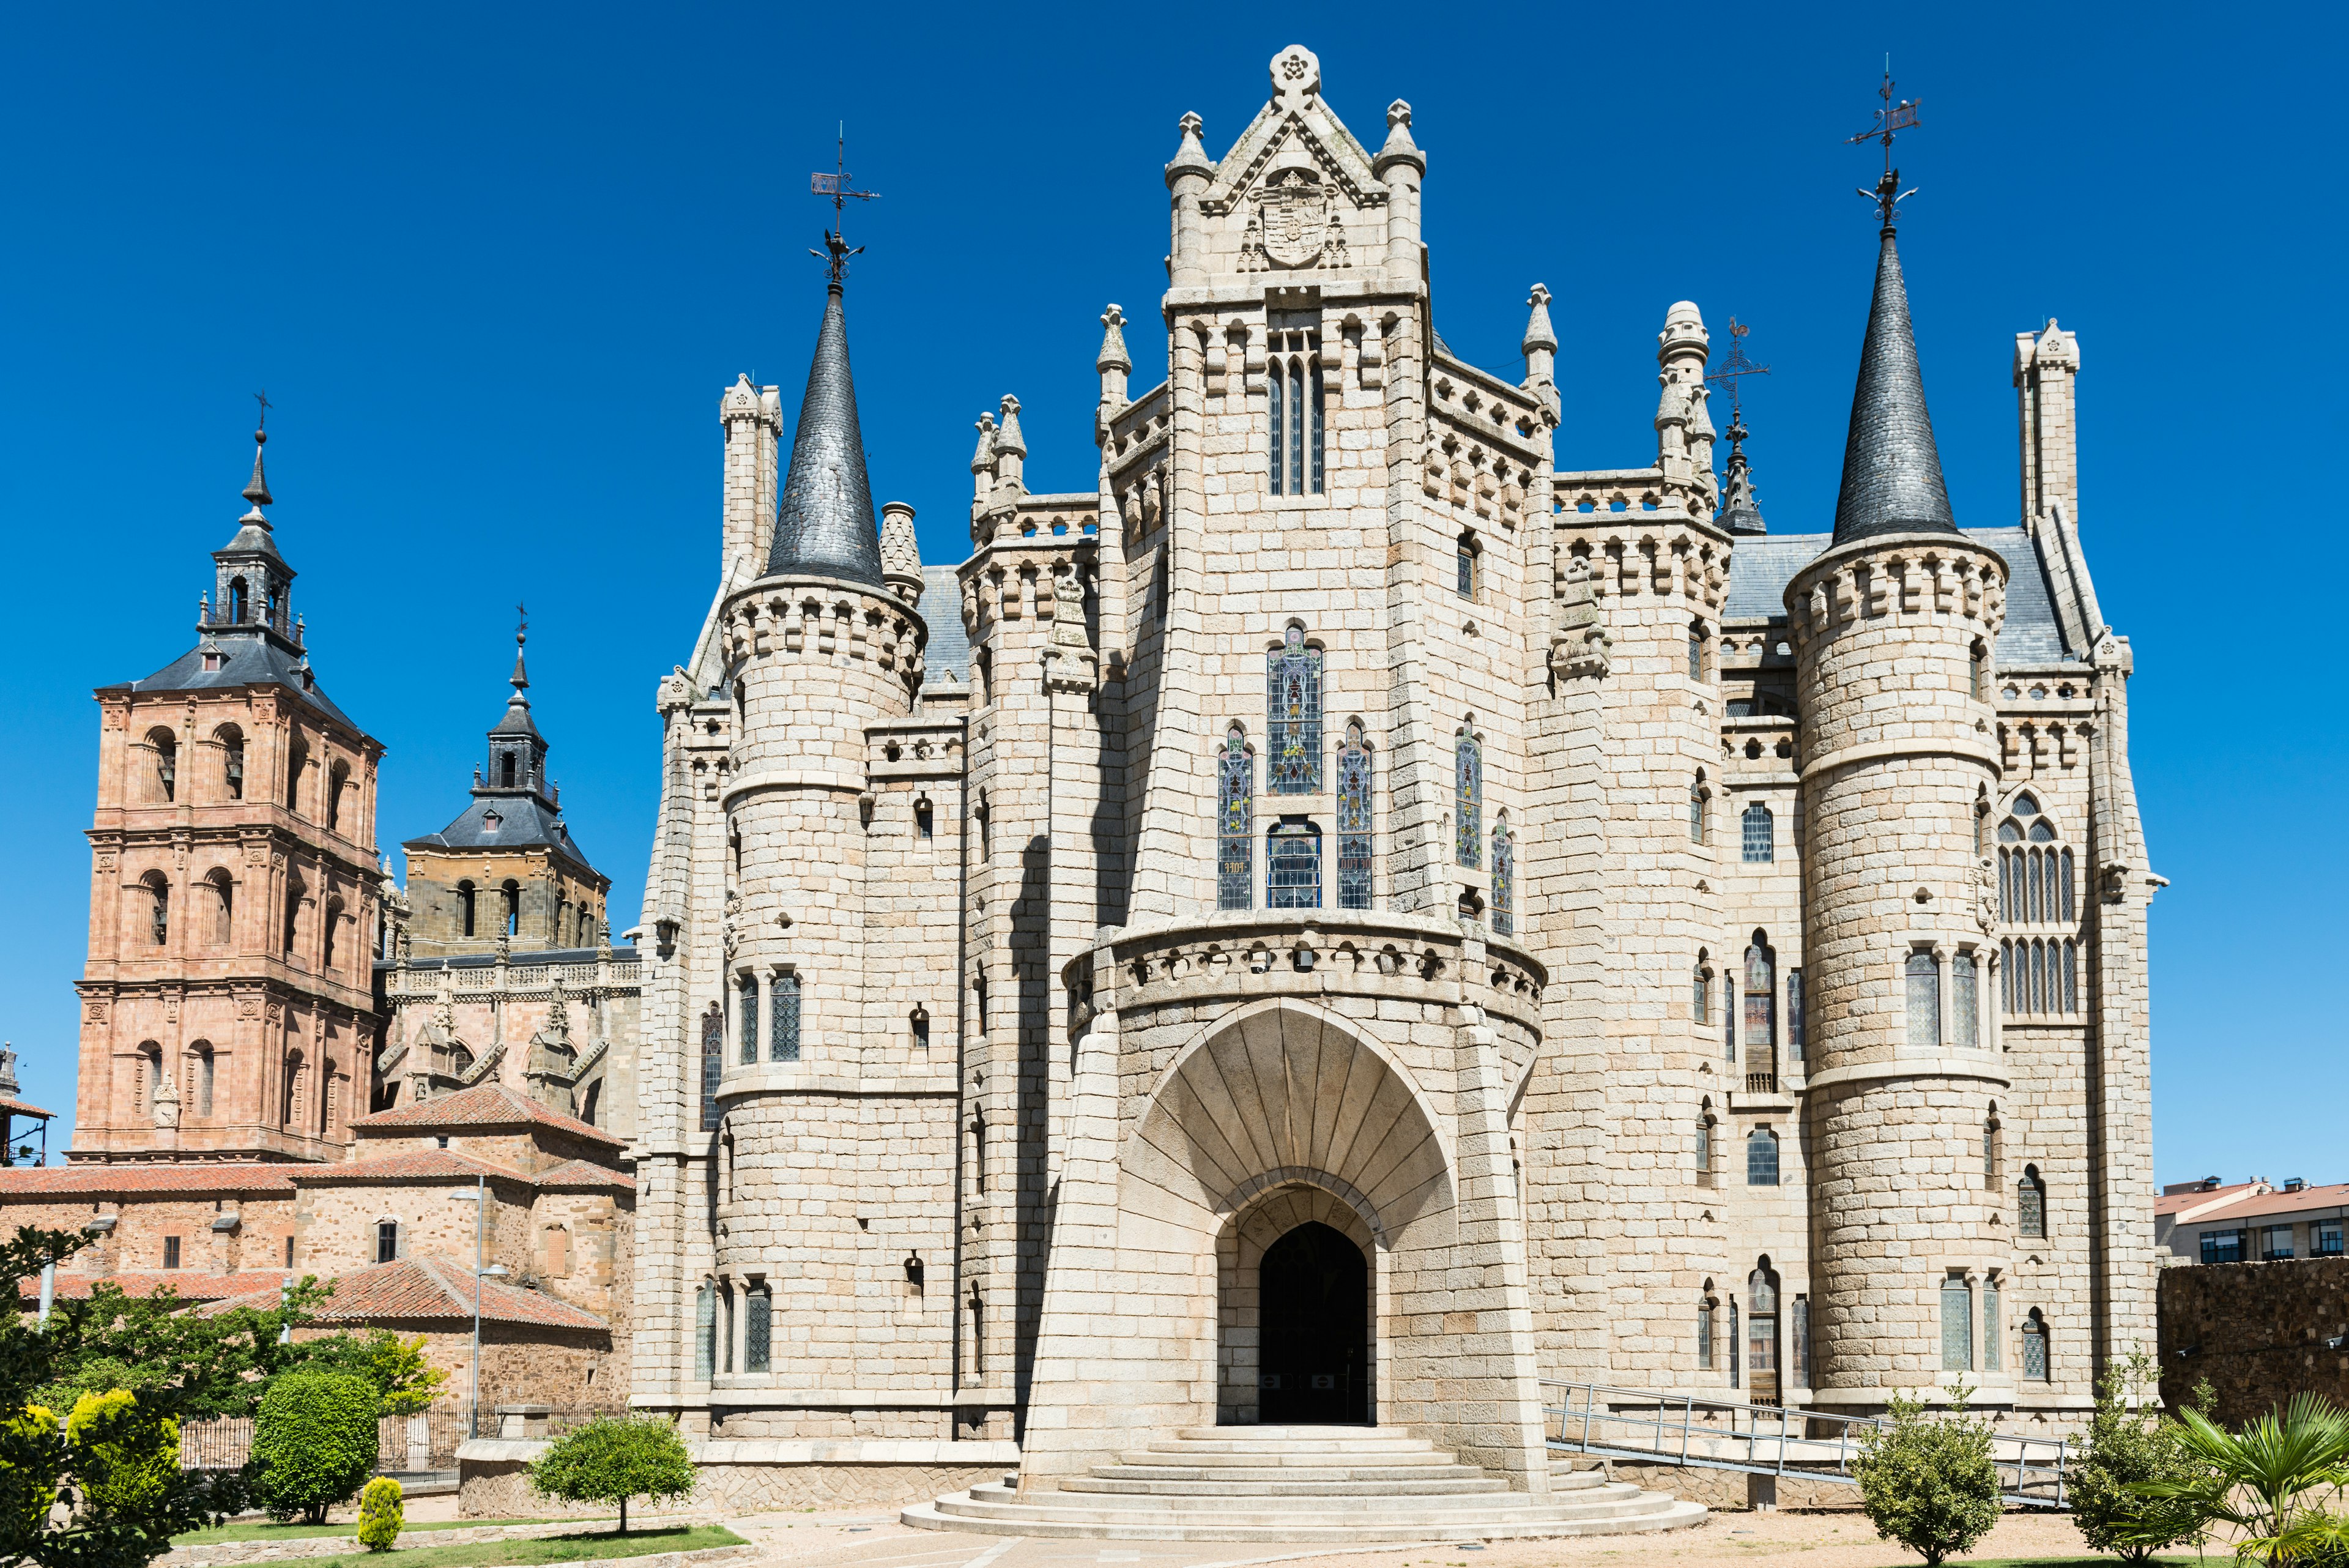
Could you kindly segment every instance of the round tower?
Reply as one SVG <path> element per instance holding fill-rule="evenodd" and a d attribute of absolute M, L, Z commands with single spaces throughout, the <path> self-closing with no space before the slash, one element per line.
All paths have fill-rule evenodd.
<path fill-rule="evenodd" d="M 1995 1399 L 2007 1384 L 1996 1303 L 2010 1245 L 1996 1204 L 1987 1132 L 2008 1085 L 1994 1040 L 1990 932 L 1977 895 L 1982 814 L 2000 774 L 1990 699 L 1992 644 L 2002 616 L 2006 563 L 1955 527 L 1932 441 L 1892 230 L 1887 224 L 1851 422 L 1833 545 L 1796 574 L 1784 595 L 1795 641 L 1801 721 L 1800 828 L 1811 1063 L 1806 1109 L 1813 1181 L 1815 1383 L 1820 1403 L 1876 1406 L 1895 1390 L 1932 1396 L 1960 1381 Z"/>

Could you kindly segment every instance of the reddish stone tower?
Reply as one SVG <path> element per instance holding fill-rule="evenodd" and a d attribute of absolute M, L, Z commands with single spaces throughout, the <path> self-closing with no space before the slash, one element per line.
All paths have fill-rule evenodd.
<path fill-rule="evenodd" d="M 256 432 L 256 458 L 236 535 L 216 553 L 215 589 L 200 606 L 198 645 L 147 679 L 98 689 L 101 727 L 87 968 L 84 975 L 75 1160 L 340 1158 L 363 1098 L 376 1035 L 369 973 L 380 882 L 373 832 L 380 744 L 348 720 L 317 684 L 291 603 L 292 569 L 279 553 L 263 508 L 270 503 Z"/>

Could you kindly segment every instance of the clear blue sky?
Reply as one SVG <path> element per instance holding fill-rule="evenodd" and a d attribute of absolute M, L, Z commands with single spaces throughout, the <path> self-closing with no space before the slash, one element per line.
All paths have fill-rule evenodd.
<path fill-rule="evenodd" d="M 19 7 L 6 22 L 0 404 L 16 609 L 0 789 L 0 1031 L 25 1056 L 26 1097 L 70 1112 L 99 684 L 147 675 L 191 644 L 195 600 L 242 505 L 255 388 L 270 393 L 274 517 L 326 690 L 388 745 L 378 834 L 391 844 L 453 817 L 503 698 L 515 600 L 532 604 L 533 695 L 576 838 L 612 879 L 619 927 L 638 909 L 657 782 L 656 680 L 687 652 L 715 582 L 719 388 L 745 369 L 797 399 L 820 310 L 820 206 L 805 189 L 847 119 L 855 173 L 885 198 L 853 214 L 852 337 L 875 493 L 918 507 L 926 559 L 961 558 L 972 420 L 1008 390 L 1022 399 L 1032 486 L 1090 489 L 1098 312 L 1123 302 L 1141 386 L 1161 374 L 1166 161 L 1186 109 L 1219 154 L 1267 96 L 1266 61 L 1292 40 L 1318 50 L 1331 106 L 1375 147 L 1392 98 L 1415 105 L 1440 328 L 1459 352 L 1515 379 L 1527 286 L 1547 282 L 1561 341 L 1561 467 L 1634 466 L 1652 459 L 1653 335 L 1675 298 L 1754 323 L 1753 352 L 1775 368 L 1747 403 L 1763 509 L 1781 532 L 1827 526 L 1874 257 L 1871 150 L 1839 145 L 1867 123 L 1885 49 L 1926 128 L 1899 150 L 1913 199 L 1902 246 L 1943 461 L 1961 523 L 2011 524 L 2017 513 L 2012 336 L 2054 315 L 2082 337 L 2083 528 L 2107 616 L 2135 641 L 2134 754 L 2156 869 L 2154 996 L 2158 1175 L 2349 1178 L 2342 1088 L 2345 729 L 2334 717 L 2344 402 L 2338 363 L 2344 240 L 2333 72 L 2348 41 L 2342 6 L 434 6 Z"/>

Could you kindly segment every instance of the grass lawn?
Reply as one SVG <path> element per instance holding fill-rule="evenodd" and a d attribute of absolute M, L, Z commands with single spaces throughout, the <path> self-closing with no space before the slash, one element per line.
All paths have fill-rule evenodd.
<path fill-rule="evenodd" d="M 1965 1568 L 2119 1568 L 2123 1560 L 2112 1555 L 2084 1554 L 2074 1556 L 1998 1558 L 1951 1557 L 1950 1563 L 1963 1563 Z M 2219 1550 L 2201 1559 L 2192 1554 L 2162 1554 L 2147 1559 L 2148 1564 L 2168 1568 L 2187 1568 L 2199 1563 L 2204 1568 L 2225 1568 L 2233 1562 L 2231 1551 Z M 1913 1563 L 1909 1568 L 1920 1568 Z"/>
<path fill-rule="evenodd" d="M 399 1568 L 492 1568 L 636 1556 L 655 1553 L 745 1544 L 745 1539 L 720 1525 L 635 1528 L 624 1537 L 609 1527 L 550 1537 L 444 1546 L 400 1547 L 390 1557 L 364 1552 L 302 1560 L 305 1568 L 356 1568 L 396 1563 Z"/>
<path fill-rule="evenodd" d="M 206 1544 L 230 1542 L 309 1539 L 336 1536 L 355 1537 L 356 1521 L 323 1525 L 279 1524 L 264 1521 L 235 1522 L 173 1536 L 173 1545 Z M 501 1519 L 409 1523 L 403 1534 L 419 1532 L 457 1530 L 500 1525 L 552 1522 L 544 1520 Z"/>

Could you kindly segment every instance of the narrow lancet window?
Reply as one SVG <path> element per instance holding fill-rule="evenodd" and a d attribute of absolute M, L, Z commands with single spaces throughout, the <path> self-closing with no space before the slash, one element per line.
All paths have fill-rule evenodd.
<path fill-rule="evenodd" d="M 1371 758 L 1360 722 L 1349 722 L 1338 763 L 1337 812 L 1339 908 L 1351 909 L 1371 909 L 1372 894 Z"/>
<path fill-rule="evenodd" d="M 1957 1048 L 1972 1049 L 1980 1045 L 1979 995 L 1979 971 L 1975 955 L 1971 951 L 1958 953 L 1952 960 L 1952 1025 Z"/>
<path fill-rule="evenodd" d="M 745 975 L 740 978 L 738 1016 L 740 1037 L 740 1063 L 745 1066 L 757 1063 L 759 986 L 754 976 Z"/>
<path fill-rule="evenodd" d="M 1268 401 L 1268 479 L 1270 493 L 1275 495 L 1286 494 L 1286 470 L 1284 462 L 1286 437 L 1284 400 L 1285 378 L 1277 361 L 1267 377 Z"/>
<path fill-rule="evenodd" d="M 1911 952 L 1906 962 L 1907 1045 L 1911 1051 L 1930 1053 L 1939 1050 L 1940 1039 L 1939 965 L 1931 952 Z"/>
<path fill-rule="evenodd" d="M 1460 866 L 1475 868 L 1482 866 L 1483 852 L 1481 812 L 1482 794 L 1481 746 L 1474 735 L 1464 726 L 1455 736 L 1455 857 Z"/>
<path fill-rule="evenodd" d="M 800 974 L 788 971 L 776 973 L 771 978 L 769 1056 L 773 1063 L 798 1062 L 801 1058 L 802 1031 L 802 994 Z"/>
<path fill-rule="evenodd" d="M 1268 656 L 1268 793 L 1273 794 L 1314 794 L 1322 787 L 1322 650 L 1306 644 L 1302 627 L 1293 624 L 1287 628 L 1283 646 Z"/>
<path fill-rule="evenodd" d="M 1252 907 L 1254 761 L 1240 726 L 1231 725 L 1218 759 L 1217 908 L 1224 909 L 1245 909 Z"/>

